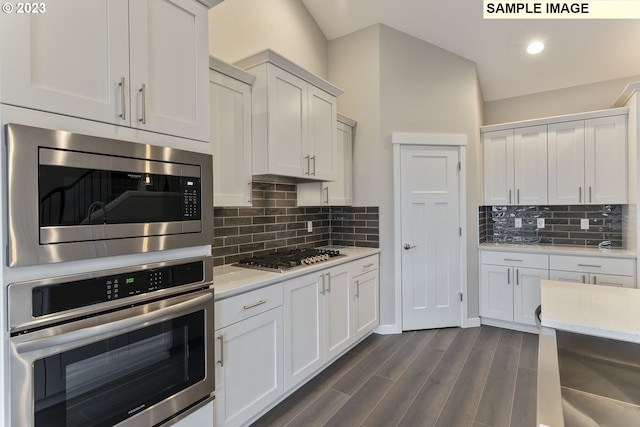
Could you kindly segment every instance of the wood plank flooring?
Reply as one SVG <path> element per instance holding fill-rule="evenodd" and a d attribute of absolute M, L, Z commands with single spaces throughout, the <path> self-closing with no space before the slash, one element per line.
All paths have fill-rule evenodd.
<path fill-rule="evenodd" d="M 477 328 L 462 329 L 456 328 L 407 332 L 396 335 L 372 335 L 334 363 L 252 425 L 258 426 L 333 426 L 390 427 L 394 426 L 479 427 L 535 427 L 538 335 L 485 326 Z"/>

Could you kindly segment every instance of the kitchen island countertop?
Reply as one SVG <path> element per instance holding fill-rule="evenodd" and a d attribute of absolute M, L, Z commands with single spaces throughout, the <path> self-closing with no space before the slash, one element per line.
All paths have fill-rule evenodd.
<path fill-rule="evenodd" d="M 545 280 L 541 280 L 541 322 L 544 327 L 631 342 L 640 343 L 640 289 L 632 288 L 623 288 Z"/>
<path fill-rule="evenodd" d="M 316 264 L 303 267 L 293 268 L 282 273 L 266 271 L 229 265 L 214 267 L 214 294 L 216 300 L 220 300 L 284 281 L 299 276 L 328 268 L 358 259 L 377 254 L 381 251 L 379 248 L 330 246 L 322 248 L 329 249 L 337 249 L 346 256 L 338 257 Z"/>

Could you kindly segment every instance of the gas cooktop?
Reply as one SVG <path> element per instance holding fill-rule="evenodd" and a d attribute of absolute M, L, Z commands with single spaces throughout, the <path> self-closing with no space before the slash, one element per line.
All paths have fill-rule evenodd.
<path fill-rule="evenodd" d="M 242 259 L 235 265 L 241 267 L 251 268 L 275 272 L 282 272 L 300 266 L 309 265 L 325 261 L 338 256 L 344 256 L 339 250 L 319 249 L 296 249 L 271 253 L 266 255 L 246 258 Z"/>

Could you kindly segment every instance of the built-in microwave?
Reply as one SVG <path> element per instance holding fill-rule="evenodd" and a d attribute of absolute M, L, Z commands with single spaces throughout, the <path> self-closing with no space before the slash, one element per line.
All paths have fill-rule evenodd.
<path fill-rule="evenodd" d="M 154 251 L 211 244 L 213 218 L 202 214 L 204 207 L 212 206 L 212 160 L 211 155 L 168 148 L 8 123 L 5 127 L 7 147 L 9 237 L 8 266 L 22 266 Z"/>

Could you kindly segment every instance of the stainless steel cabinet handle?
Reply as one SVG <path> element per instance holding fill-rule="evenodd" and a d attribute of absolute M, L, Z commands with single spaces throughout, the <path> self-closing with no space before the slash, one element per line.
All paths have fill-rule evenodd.
<path fill-rule="evenodd" d="M 511 284 L 511 274 L 510 276 L 511 269 L 507 269 L 508 275 L 508 280 L 507 284 Z"/>
<path fill-rule="evenodd" d="M 327 281 L 327 292 L 330 293 L 331 291 L 331 277 L 329 273 L 326 273 Z"/>
<path fill-rule="evenodd" d="M 223 359 L 224 339 L 223 335 L 219 335 L 217 338 L 218 341 L 219 339 L 220 345 L 220 356 L 218 361 L 217 362 L 222 368 L 224 365 Z"/>
<path fill-rule="evenodd" d="M 508 258 L 504 258 L 504 261 L 517 262 L 523 262 L 523 260 L 521 259 Z"/>
<path fill-rule="evenodd" d="M 316 157 L 315 155 L 311 157 L 311 160 L 313 160 L 313 172 L 310 174 L 314 176 L 316 175 Z"/>
<path fill-rule="evenodd" d="M 579 203 L 582 203 L 582 188 L 580 185 L 579 190 Z"/>
<path fill-rule="evenodd" d="M 516 284 L 518 287 L 519 283 L 519 269 L 516 269 Z"/>
<path fill-rule="evenodd" d="M 578 264 L 578 266 L 583 267 L 584 267 L 601 268 L 602 266 L 601 265 L 589 264 Z"/>
<path fill-rule="evenodd" d="M 212 294 L 206 294 L 190 300 L 183 302 L 158 310 L 108 323 L 90 327 L 58 335 L 17 344 L 15 349 L 19 353 L 25 353 L 44 349 L 56 346 L 63 346 L 78 341 L 102 336 L 102 338 L 97 338 L 96 341 L 104 339 L 106 335 L 113 335 L 126 333 L 131 330 L 139 328 L 141 324 L 154 322 L 169 316 L 197 306 L 213 299 Z"/>
<path fill-rule="evenodd" d="M 403 247 L 406 251 L 407 250 L 417 247 L 414 245 L 410 245 L 409 243 L 405 243 Z"/>
<path fill-rule="evenodd" d="M 594 285 L 597 284 L 597 279 L 595 275 L 593 277 L 593 283 Z"/>
<path fill-rule="evenodd" d="M 325 195 L 325 199 L 324 203 L 328 205 L 329 203 L 329 189 L 326 185 L 324 189 Z"/>
<path fill-rule="evenodd" d="M 321 295 L 325 295 L 326 290 L 325 289 L 326 283 L 325 279 L 325 275 L 323 274 L 321 275 L 322 279 L 322 287 L 320 293 Z"/>
<path fill-rule="evenodd" d="M 121 89 L 121 114 L 118 116 L 120 117 L 124 120 L 126 120 L 126 102 L 125 81 L 125 77 L 121 77 L 121 80 L 119 85 Z"/>
<path fill-rule="evenodd" d="M 589 186 L 589 203 L 592 203 L 592 188 L 593 187 Z"/>
<path fill-rule="evenodd" d="M 513 190 L 509 189 L 509 194 L 508 199 L 509 199 L 508 203 L 511 204 L 512 202 L 512 191 Z"/>
<path fill-rule="evenodd" d="M 356 289 L 356 293 L 355 297 L 358 298 L 359 298 L 359 280 L 357 280 L 355 281 Z"/>
<path fill-rule="evenodd" d="M 250 309 L 264 304 L 268 302 L 265 300 L 261 300 L 259 301 L 248 305 L 244 305 L 243 308 L 244 310 L 248 310 Z"/>
<path fill-rule="evenodd" d="M 139 91 L 141 92 L 142 108 L 142 116 L 139 120 L 142 124 L 146 124 L 146 87 L 145 83 L 142 83 L 141 89 Z"/>
<path fill-rule="evenodd" d="M 307 162 L 307 171 L 305 173 L 306 175 L 310 175 L 310 157 L 308 154 L 305 158 Z"/>
<path fill-rule="evenodd" d="M 582 283 L 585 284 L 586 284 L 586 275 L 582 275 Z"/>
<path fill-rule="evenodd" d="M 520 202 L 520 191 L 521 190 L 517 189 L 517 202 L 515 203 L 519 204 Z"/>
<path fill-rule="evenodd" d="M 375 264 L 373 263 L 369 263 L 367 264 L 366 264 L 362 267 L 364 268 L 368 268 L 373 266 Z"/>
<path fill-rule="evenodd" d="M 248 195 L 249 193 L 248 202 L 251 203 L 252 203 L 252 182 L 249 182 L 248 185 Z"/>

